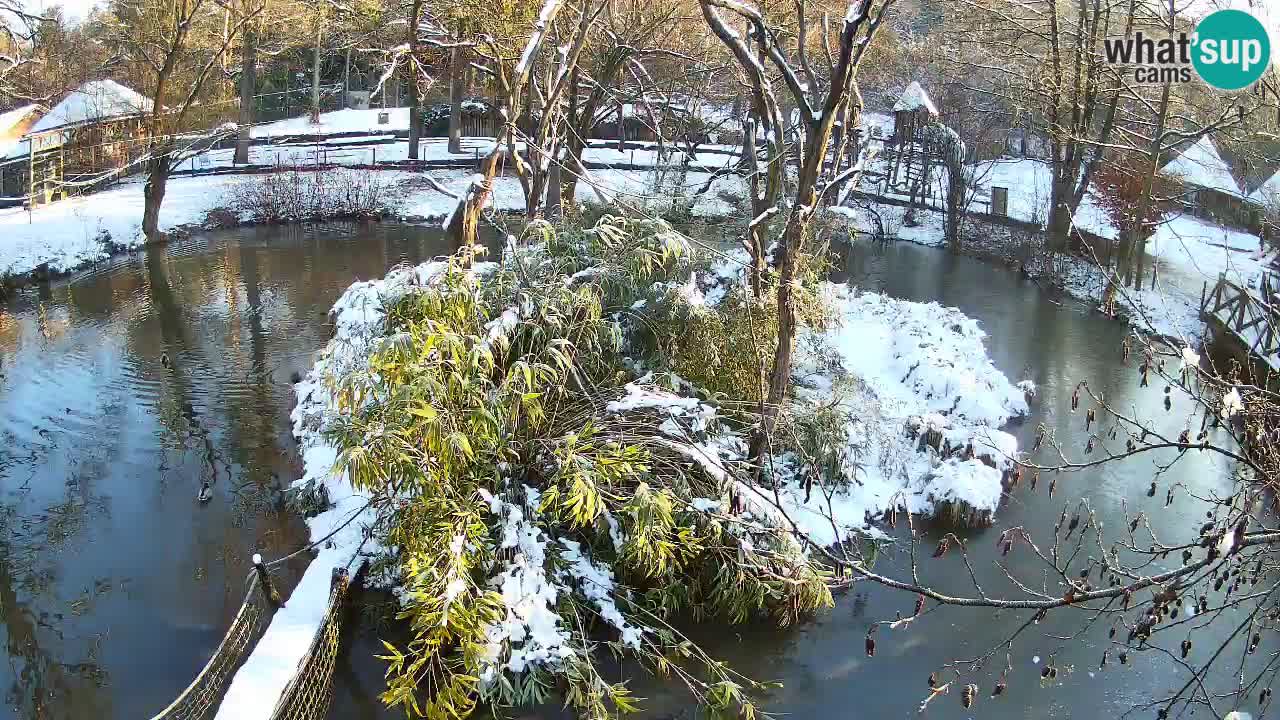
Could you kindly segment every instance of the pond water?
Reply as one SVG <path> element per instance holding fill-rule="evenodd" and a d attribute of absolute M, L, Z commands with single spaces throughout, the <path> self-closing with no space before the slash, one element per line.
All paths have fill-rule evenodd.
<path fill-rule="evenodd" d="M 216 233 L 114 261 L 53 286 L 27 288 L 0 308 L 0 625 L 9 661 L 0 665 L 5 707 L 20 718 L 146 718 L 167 704 L 192 678 L 219 640 L 241 597 L 248 556 L 278 557 L 305 543 L 303 523 L 279 509 L 276 498 L 299 471 L 289 427 L 292 373 L 305 371 L 330 335 L 326 311 L 348 283 L 381 275 L 398 262 L 421 262 L 448 249 L 438 233 L 418 226 L 337 225 L 308 228 L 258 228 Z M 1120 364 L 1120 342 L 1127 329 L 997 267 L 932 249 L 900 244 L 882 248 L 862 245 L 846 257 L 837 278 L 896 296 L 953 305 L 981 321 L 996 365 L 1012 379 L 1031 378 L 1041 387 L 1030 418 L 1013 429 L 1027 447 L 1039 422 L 1058 428 L 1060 440 L 1079 450 L 1084 443 L 1083 413 L 1069 413 L 1070 392 L 1081 379 L 1119 405 L 1176 426 L 1184 423 L 1184 407 L 1165 413 L 1158 388 L 1139 391 L 1135 367 Z M 925 694 L 927 674 L 948 660 L 978 655 L 1028 618 L 1026 611 L 954 610 L 929 614 L 907 632 L 881 633 L 877 657 L 866 659 L 862 644 L 868 622 L 911 611 L 912 597 L 861 585 L 838 598 L 838 607 L 792 629 L 692 627 L 691 634 L 750 676 L 786 684 L 767 697 L 766 709 L 799 717 L 910 717 Z M 1079 616 L 1058 612 L 1027 634 L 1017 647 L 1007 698 L 988 702 L 965 712 L 955 695 L 938 700 L 928 714 L 947 717 L 1112 717 L 1175 682 L 1168 663 L 1150 657 L 1094 675 L 1108 625 L 1100 623 L 1081 644 L 1051 638 L 1076 629 Z M 1087 499 L 1109 529 L 1123 527 L 1122 503 L 1148 510 L 1159 527 L 1186 538 L 1202 522 L 1197 505 L 1180 492 L 1173 506 L 1164 510 L 1164 490 L 1175 482 L 1204 493 L 1226 488 L 1225 469 L 1193 452 L 1169 472 L 1155 498 L 1145 497 L 1154 459 L 1061 477 L 1054 498 L 1022 488 L 1000 509 L 998 526 L 1023 525 L 1038 541 L 1049 536 L 1065 503 Z M 395 717 L 375 699 L 383 684 L 375 632 L 365 629 L 339 663 L 334 718 Z M 633 681 L 650 717 L 692 716 L 687 697 L 669 687 L 639 676 Z M 978 575 L 989 592 L 1007 591 L 1009 582 L 993 564 L 994 531 L 972 532 Z M 954 554 L 923 565 L 924 579 L 957 593 L 968 589 L 968 573 Z M 1031 657 L 1056 654 L 1059 667 L 1077 666 L 1043 689 Z M 1042 571 L 1025 552 L 1013 554 L 1012 570 L 1036 582 Z M 306 566 L 302 558 L 279 573 L 286 591 Z M 202 505 L 196 496 L 205 480 L 212 484 L 213 499 Z M 901 567 L 901 557 L 890 552 L 880 568 Z"/>
<path fill-rule="evenodd" d="M 447 250 L 440 233 L 420 227 L 339 225 L 308 228 L 257 228 L 200 237 L 112 261 L 53 286 L 25 288 L 0 309 L 0 632 L 8 658 L 0 667 L 4 717 L 146 719 L 167 705 L 193 678 L 220 640 L 242 598 L 249 557 L 257 550 L 270 560 L 306 544 L 303 522 L 278 508 L 277 494 L 300 472 L 287 420 L 293 403 L 291 375 L 306 371 L 331 334 L 326 311 L 350 282 L 381 276 L 397 262 L 421 262 Z M 284 591 L 290 589 L 308 562 L 304 556 L 278 573 Z M 197 500 L 203 482 L 211 483 L 212 500 Z"/>
<path fill-rule="evenodd" d="M 1007 269 L 935 249 L 900 243 L 887 246 L 861 245 L 846 254 L 833 279 L 903 298 L 952 305 L 980 321 L 994 364 L 1012 380 L 1031 379 L 1039 385 L 1030 416 L 1011 428 L 1023 449 L 1032 447 L 1039 422 L 1053 429 L 1074 459 L 1082 458 L 1086 440 L 1084 410 L 1070 412 L 1070 396 L 1082 379 L 1111 403 L 1178 435 L 1190 405 L 1175 398 L 1171 412 L 1164 409 L 1161 387 L 1139 388 L 1136 364 L 1121 364 L 1121 343 L 1128 327 L 1091 311 L 1087 305 L 1052 294 Z M 726 633 L 709 627 L 691 631 L 711 651 L 753 678 L 782 680 L 784 687 L 769 696 L 766 709 L 797 718 L 910 718 L 928 694 L 927 676 L 951 660 L 979 658 L 1033 617 L 1032 611 L 948 608 L 925 616 L 903 631 L 880 630 L 875 658 L 865 657 L 864 638 L 870 623 L 912 613 L 915 597 L 864 583 L 837 599 L 836 608 L 792 630 L 753 628 Z M 982 671 L 978 704 L 966 711 L 957 690 L 930 703 L 926 716 L 937 718 L 1116 718 L 1136 704 L 1171 692 L 1186 681 L 1167 656 L 1134 652 L 1127 668 L 1117 663 L 1115 648 L 1106 670 L 1098 670 L 1112 620 L 1106 617 L 1085 630 L 1079 640 L 1065 641 L 1090 619 L 1082 613 L 1060 610 L 1023 634 L 1009 659 L 1003 650 Z M 1060 475 L 1053 498 L 1048 498 L 1048 477 L 1042 477 L 1034 493 L 1025 479 L 1001 507 L 995 529 L 962 533 L 973 550 L 976 577 L 992 596 L 1017 593 L 995 560 L 1003 559 L 1015 577 L 1038 589 L 1045 582 L 1044 565 L 1025 549 L 1002 559 L 994 550 L 997 536 L 1003 528 L 1021 526 L 1046 548 L 1064 507 L 1087 502 L 1104 528 L 1114 535 L 1128 529 L 1124 509 L 1146 511 L 1166 542 L 1193 538 L 1203 520 L 1203 504 L 1187 497 L 1189 490 L 1205 496 L 1229 488 L 1228 468 L 1215 457 L 1188 452 L 1164 477 L 1154 498 L 1146 497 L 1157 458 L 1135 459 L 1089 471 Z M 921 580 L 944 591 L 971 596 L 976 593 L 960 555 L 954 551 L 939 561 L 928 558 L 941 533 L 933 530 L 922 541 Z M 643 679 L 638 688 L 654 717 L 690 717 L 684 696 Z M 890 574 L 910 569 L 905 552 L 888 551 L 876 568 Z M 1009 689 L 1001 699 L 987 699 L 1005 662 L 1010 660 Z M 1055 682 L 1041 684 L 1040 669 L 1052 656 L 1061 670 Z M 1172 505 L 1165 509 L 1166 489 L 1181 483 Z M 1181 558 L 1172 557 L 1149 572 L 1174 568 Z M 1196 635 L 1196 641 L 1209 646 L 1210 636 Z M 1156 717 L 1154 708 L 1135 717 Z"/>

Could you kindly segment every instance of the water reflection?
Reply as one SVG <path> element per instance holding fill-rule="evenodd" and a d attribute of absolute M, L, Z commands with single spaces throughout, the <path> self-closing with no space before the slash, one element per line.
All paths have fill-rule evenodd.
<path fill-rule="evenodd" d="M 278 507 L 279 491 L 298 475 L 288 418 L 293 402 L 290 375 L 305 371 L 331 332 L 325 312 L 352 281 L 380 276 L 398 262 L 419 262 L 448 250 L 438 233 L 424 227 L 339 225 L 315 228 L 263 228 L 201 237 L 116 260 L 68 281 L 25 290 L 0 309 L 0 605 L 7 662 L 0 665 L 6 707 L 20 718 L 146 718 L 167 704 L 193 677 L 216 646 L 241 597 L 248 556 L 256 549 L 273 558 L 305 543 L 305 527 Z M 303 557 L 280 573 L 283 587 L 290 588 L 307 564 Z M 205 482 L 213 489 L 208 504 L 196 499 Z"/>

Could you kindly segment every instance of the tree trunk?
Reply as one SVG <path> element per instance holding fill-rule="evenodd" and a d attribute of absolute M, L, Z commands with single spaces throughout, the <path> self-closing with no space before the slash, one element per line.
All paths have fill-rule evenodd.
<path fill-rule="evenodd" d="M 798 172 L 795 200 L 789 215 L 781 246 L 778 250 L 779 270 L 777 297 L 778 336 L 773 365 L 769 378 L 768 393 L 762 408 L 761 424 L 752 441 L 751 457 L 763 471 L 765 453 L 768 448 L 777 416 L 784 401 L 790 384 L 794 346 L 798 325 L 793 292 L 799 281 L 796 277 L 799 257 L 804 250 L 804 241 L 818 198 L 816 187 L 828 149 L 833 118 L 823 117 L 804 134 L 809 138 Z M 834 107 L 827 110 L 834 116 Z"/>
<path fill-rule="evenodd" d="M 620 153 L 625 151 L 625 105 L 620 101 L 618 105 L 617 140 L 617 149 Z"/>
<path fill-rule="evenodd" d="M 421 112 L 416 83 L 411 83 L 410 90 L 409 126 L 408 143 L 408 158 L 412 160 L 419 159 L 420 150 L 421 122 Z"/>
<path fill-rule="evenodd" d="M 147 161 L 147 178 L 144 185 L 144 202 L 142 230 L 147 242 L 159 242 L 165 237 L 159 228 L 158 217 L 165 194 L 170 165 L 167 155 L 169 147 L 153 149 L 153 158 Z"/>
<path fill-rule="evenodd" d="M 1146 249 L 1147 239 L 1139 239 L 1134 250 L 1135 254 L 1134 288 L 1139 291 L 1142 287 L 1146 261 Z"/>
<path fill-rule="evenodd" d="M 1064 253 L 1069 250 L 1070 230 L 1074 211 L 1071 205 L 1071 199 L 1074 187 L 1069 175 L 1055 167 L 1051 191 L 1050 206 L 1047 231 L 1049 248 L 1052 252 Z"/>
<path fill-rule="evenodd" d="M 321 31 L 322 25 L 317 20 L 316 41 L 313 53 L 312 82 L 311 96 L 312 112 L 312 121 L 318 124 L 320 112 L 320 78 L 321 48 Z"/>
<path fill-rule="evenodd" d="M 462 154 L 461 142 L 462 136 L 462 114 L 461 107 L 464 90 L 465 71 L 461 66 L 463 57 L 462 47 L 455 47 L 450 50 L 449 89 L 450 111 L 449 116 L 448 139 L 448 152 L 452 154 Z"/>
<path fill-rule="evenodd" d="M 546 197 L 546 217 L 553 219 L 558 218 L 562 213 L 563 196 L 562 191 L 562 174 L 561 163 L 553 162 L 550 167 L 547 182 Z"/>
<path fill-rule="evenodd" d="M 249 160 L 249 150 L 251 139 L 251 131 L 254 120 L 254 97 L 256 93 L 256 34 L 251 22 L 245 26 L 241 50 L 241 75 L 239 81 L 239 122 L 236 145 L 232 164 L 247 164 Z"/>
<path fill-rule="evenodd" d="M 345 53 L 342 94 L 341 97 L 341 105 L 340 109 L 347 109 L 349 104 L 350 82 L 351 50 L 348 46 Z"/>
<path fill-rule="evenodd" d="M 421 129 L 421 121 L 420 94 L 417 81 L 418 69 L 418 39 L 422 0 L 416 0 L 412 4 L 408 28 L 408 37 L 409 59 L 407 65 L 409 77 L 409 117 L 408 140 L 408 159 L 415 160 L 419 158 Z"/>

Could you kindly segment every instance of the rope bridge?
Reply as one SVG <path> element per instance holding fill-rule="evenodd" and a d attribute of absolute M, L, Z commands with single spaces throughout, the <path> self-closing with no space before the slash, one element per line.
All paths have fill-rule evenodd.
<path fill-rule="evenodd" d="M 188 687 L 168 706 L 149 720 L 206 720 L 214 715 L 231 679 L 261 638 L 274 615 L 279 597 L 272 587 L 264 565 L 260 564 L 250 576 L 243 602 L 220 644 L 204 667 Z M 331 591 L 323 622 L 271 715 L 271 720 L 322 720 L 327 715 L 333 695 L 333 673 L 340 646 L 342 623 L 351 583 L 346 568 L 334 568 L 331 580 Z"/>
<path fill-rule="evenodd" d="M 282 694 L 272 714 L 272 720 L 319 720 L 326 716 L 333 697 L 333 676 L 336 658 L 340 649 L 343 612 L 351 584 L 346 568 L 334 568 L 331 580 L 330 598 L 324 619 L 293 677 Z"/>

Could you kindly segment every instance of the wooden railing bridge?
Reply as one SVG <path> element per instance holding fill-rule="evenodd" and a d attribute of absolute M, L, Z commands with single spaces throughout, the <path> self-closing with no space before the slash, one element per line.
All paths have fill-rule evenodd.
<path fill-rule="evenodd" d="M 1212 331 L 1215 339 L 1220 340 L 1225 336 L 1233 340 L 1236 347 L 1273 369 L 1280 369 L 1280 301 L 1277 297 L 1277 278 L 1269 273 L 1263 275 L 1259 287 L 1255 289 L 1245 288 L 1221 275 L 1211 291 L 1206 283 L 1202 292 L 1201 315 Z"/>

